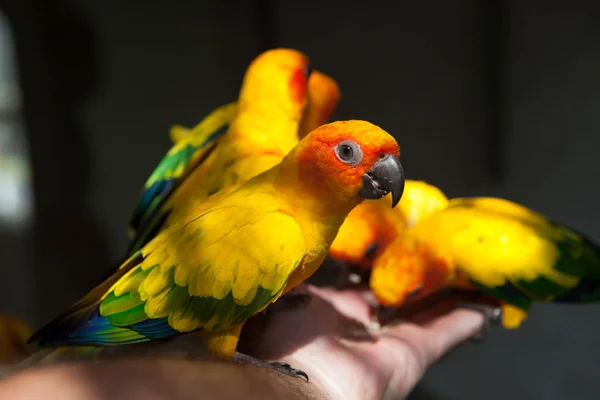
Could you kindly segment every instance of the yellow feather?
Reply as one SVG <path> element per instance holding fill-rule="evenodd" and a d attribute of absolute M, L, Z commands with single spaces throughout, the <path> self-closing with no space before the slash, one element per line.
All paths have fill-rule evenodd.
<path fill-rule="evenodd" d="M 410 227 L 414 225 L 419 221 L 437 211 L 444 209 L 448 206 L 448 199 L 440 189 L 423 181 L 406 180 L 404 193 L 398 205 L 394 210 L 402 215 L 406 220 L 407 226 Z"/>
<path fill-rule="evenodd" d="M 502 324 L 504 328 L 509 329 L 514 329 L 518 328 L 527 317 L 527 312 L 508 304 L 504 304 L 502 307 Z"/>
<path fill-rule="evenodd" d="M 140 287 L 140 293 L 144 299 L 154 296 L 165 288 L 171 287 L 174 283 L 173 273 L 170 269 L 163 271 L 158 267 L 153 269 Z"/>
<path fill-rule="evenodd" d="M 531 281 L 541 276 L 545 277 L 565 287 L 571 287 L 577 284 L 578 278 L 566 275 L 552 269 L 560 254 L 551 239 L 555 234 L 544 217 L 521 206 L 499 199 L 477 198 L 473 199 L 451 199 L 449 208 L 432 216 L 409 230 L 414 237 L 428 244 L 438 257 L 448 260 L 450 265 L 454 265 L 469 277 L 491 287 L 504 285 L 507 281 L 515 282 L 519 280 Z"/>
<path fill-rule="evenodd" d="M 169 136 L 172 142 L 175 144 L 190 134 L 191 130 L 188 128 L 184 127 L 180 125 L 175 125 L 170 128 L 169 132 Z"/>

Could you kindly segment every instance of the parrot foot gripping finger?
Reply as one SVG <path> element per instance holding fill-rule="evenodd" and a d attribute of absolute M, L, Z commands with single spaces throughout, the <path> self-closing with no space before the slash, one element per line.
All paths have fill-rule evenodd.
<path fill-rule="evenodd" d="M 235 362 L 243 364 L 249 364 L 257 366 L 271 369 L 285 374 L 294 377 L 301 377 L 305 378 L 308 383 L 309 377 L 304 371 L 297 369 L 291 367 L 290 364 L 281 362 L 270 362 L 264 361 L 242 353 L 236 352 L 234 359 Z"/>
<path fill-rule="evenodd" d="M 502 319 L 502 310 L 500 307 L 484 304 L 463 302 L 457 304 L 457 308 L 462 308 L 469 309 L 481 312 L 484 316 L 484 323 L 482 328 L 477 334 L 473 336 L 470 340 L 476 343 L 480 343 L 484 339 L 485 334 L 489 329 L 491 325 L 496 323 L 500 323 Z"/>

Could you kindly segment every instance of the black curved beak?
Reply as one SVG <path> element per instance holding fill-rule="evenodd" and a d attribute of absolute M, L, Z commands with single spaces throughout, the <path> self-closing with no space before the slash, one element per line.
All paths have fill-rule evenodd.
<path fill-rule="evenodd" d="M 363 177 L 363 186 L 359 194 L 363 199 L 379 199 L 392 192 L 392 209 L 396 206 L 400 200 L 404 191 L 405 181 L 405 177 L 403 168 L 398 157 L 393 155 L 388 154 L 376 162 L 372 169 L 367 172 Z"/>

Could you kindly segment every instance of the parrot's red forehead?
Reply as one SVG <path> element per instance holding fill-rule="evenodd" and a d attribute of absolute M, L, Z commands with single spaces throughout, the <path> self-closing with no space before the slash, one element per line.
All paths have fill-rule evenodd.
<path fill-rule="evenodd" d="M 378 127 L 365 121 L 339 121 L 337 122 L 325 125 L 314 131 L 315 140 L 330 147 L 334 147 L 344 141 L 353 141 L 360 145 L 365 159 L 366 160 L 373 156 L 378 156 L 381 154 L 392 154 L 399 155 L 400 150 L 397 141 L 385 131 Z"/>

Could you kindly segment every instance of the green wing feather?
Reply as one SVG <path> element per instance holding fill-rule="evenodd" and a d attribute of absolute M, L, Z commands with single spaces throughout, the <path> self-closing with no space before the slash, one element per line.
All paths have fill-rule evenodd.
<path fill-rule="evenodd" d="M 471 276 L 474 283 L 483 290 L 496 297 L 525 310 L 535 301 L 578 302 L 600 300 L 600 249 L 584 235 L 564 225 L 551 221 L 544 216 L 517 204 L 502 199 L 482 198 L 453 199 L 450 203 L 450 208 L 476 209 L 479 214 L 476 218 L 488 218 L 490 222 L 471 237 L 465 225 L 462 235 L 472 241 L 472 246 L 483 246 L 491 260 L 506 263 L 497 267 L 505 279 L 502 284 L 490 284 L 489 275 L 482 275 L 481 279 Z M 485 247 L 484 240 L 495 241 L 496 247 Z M 490 266 L 481 264 L 480 269 L 484 270 Z M 513 252 L 516 257 L 508 259 Z M 478 241 L 472 240 L 477 235 Z M 500 239 L 505 244 L 499 245 Z"/>
<path fill-rule="evenodd" d="M 172 190 L 178 185 L 190 168 L 195 168 L 206 158 L 206 154 L 220 137 L 225 133 L 237 110 L 237 103 L 230 103 L 217 109 L 200 122 L 197 126 L 188 132 L 178 126 L 174 126 L 169 133 L 175 144 L 161 160 L 146 182 L 142 193 L 135 207 L 129 222 L 129 234 L 137 244 L 130 249 L 130 255 L 142 245 L 136 236 L 142 235 L 146 236 L 148 220 L 156 220 L 156 214 Z"/>
<path fill-rule="evenodd" d="M 42 346 L 71 345 L 98 345 L 136 343 L 170 336 L 199 329 L 218 331 L 225 330 L 239 324 L 260 311 L 281 294 L 292 271 L 297 267 L 304 256 L 304 240 L 300 229 L 292 218 L 274 209 L 237 205 L 235 213 L 231 212 L 233 205 L 209 210 L 188 219 L 189 223 L 171 227 L 161 233 L 119 269 L 117 273 L 91 292 L 66 313 L 39 331 L 31 340 Z"/>

